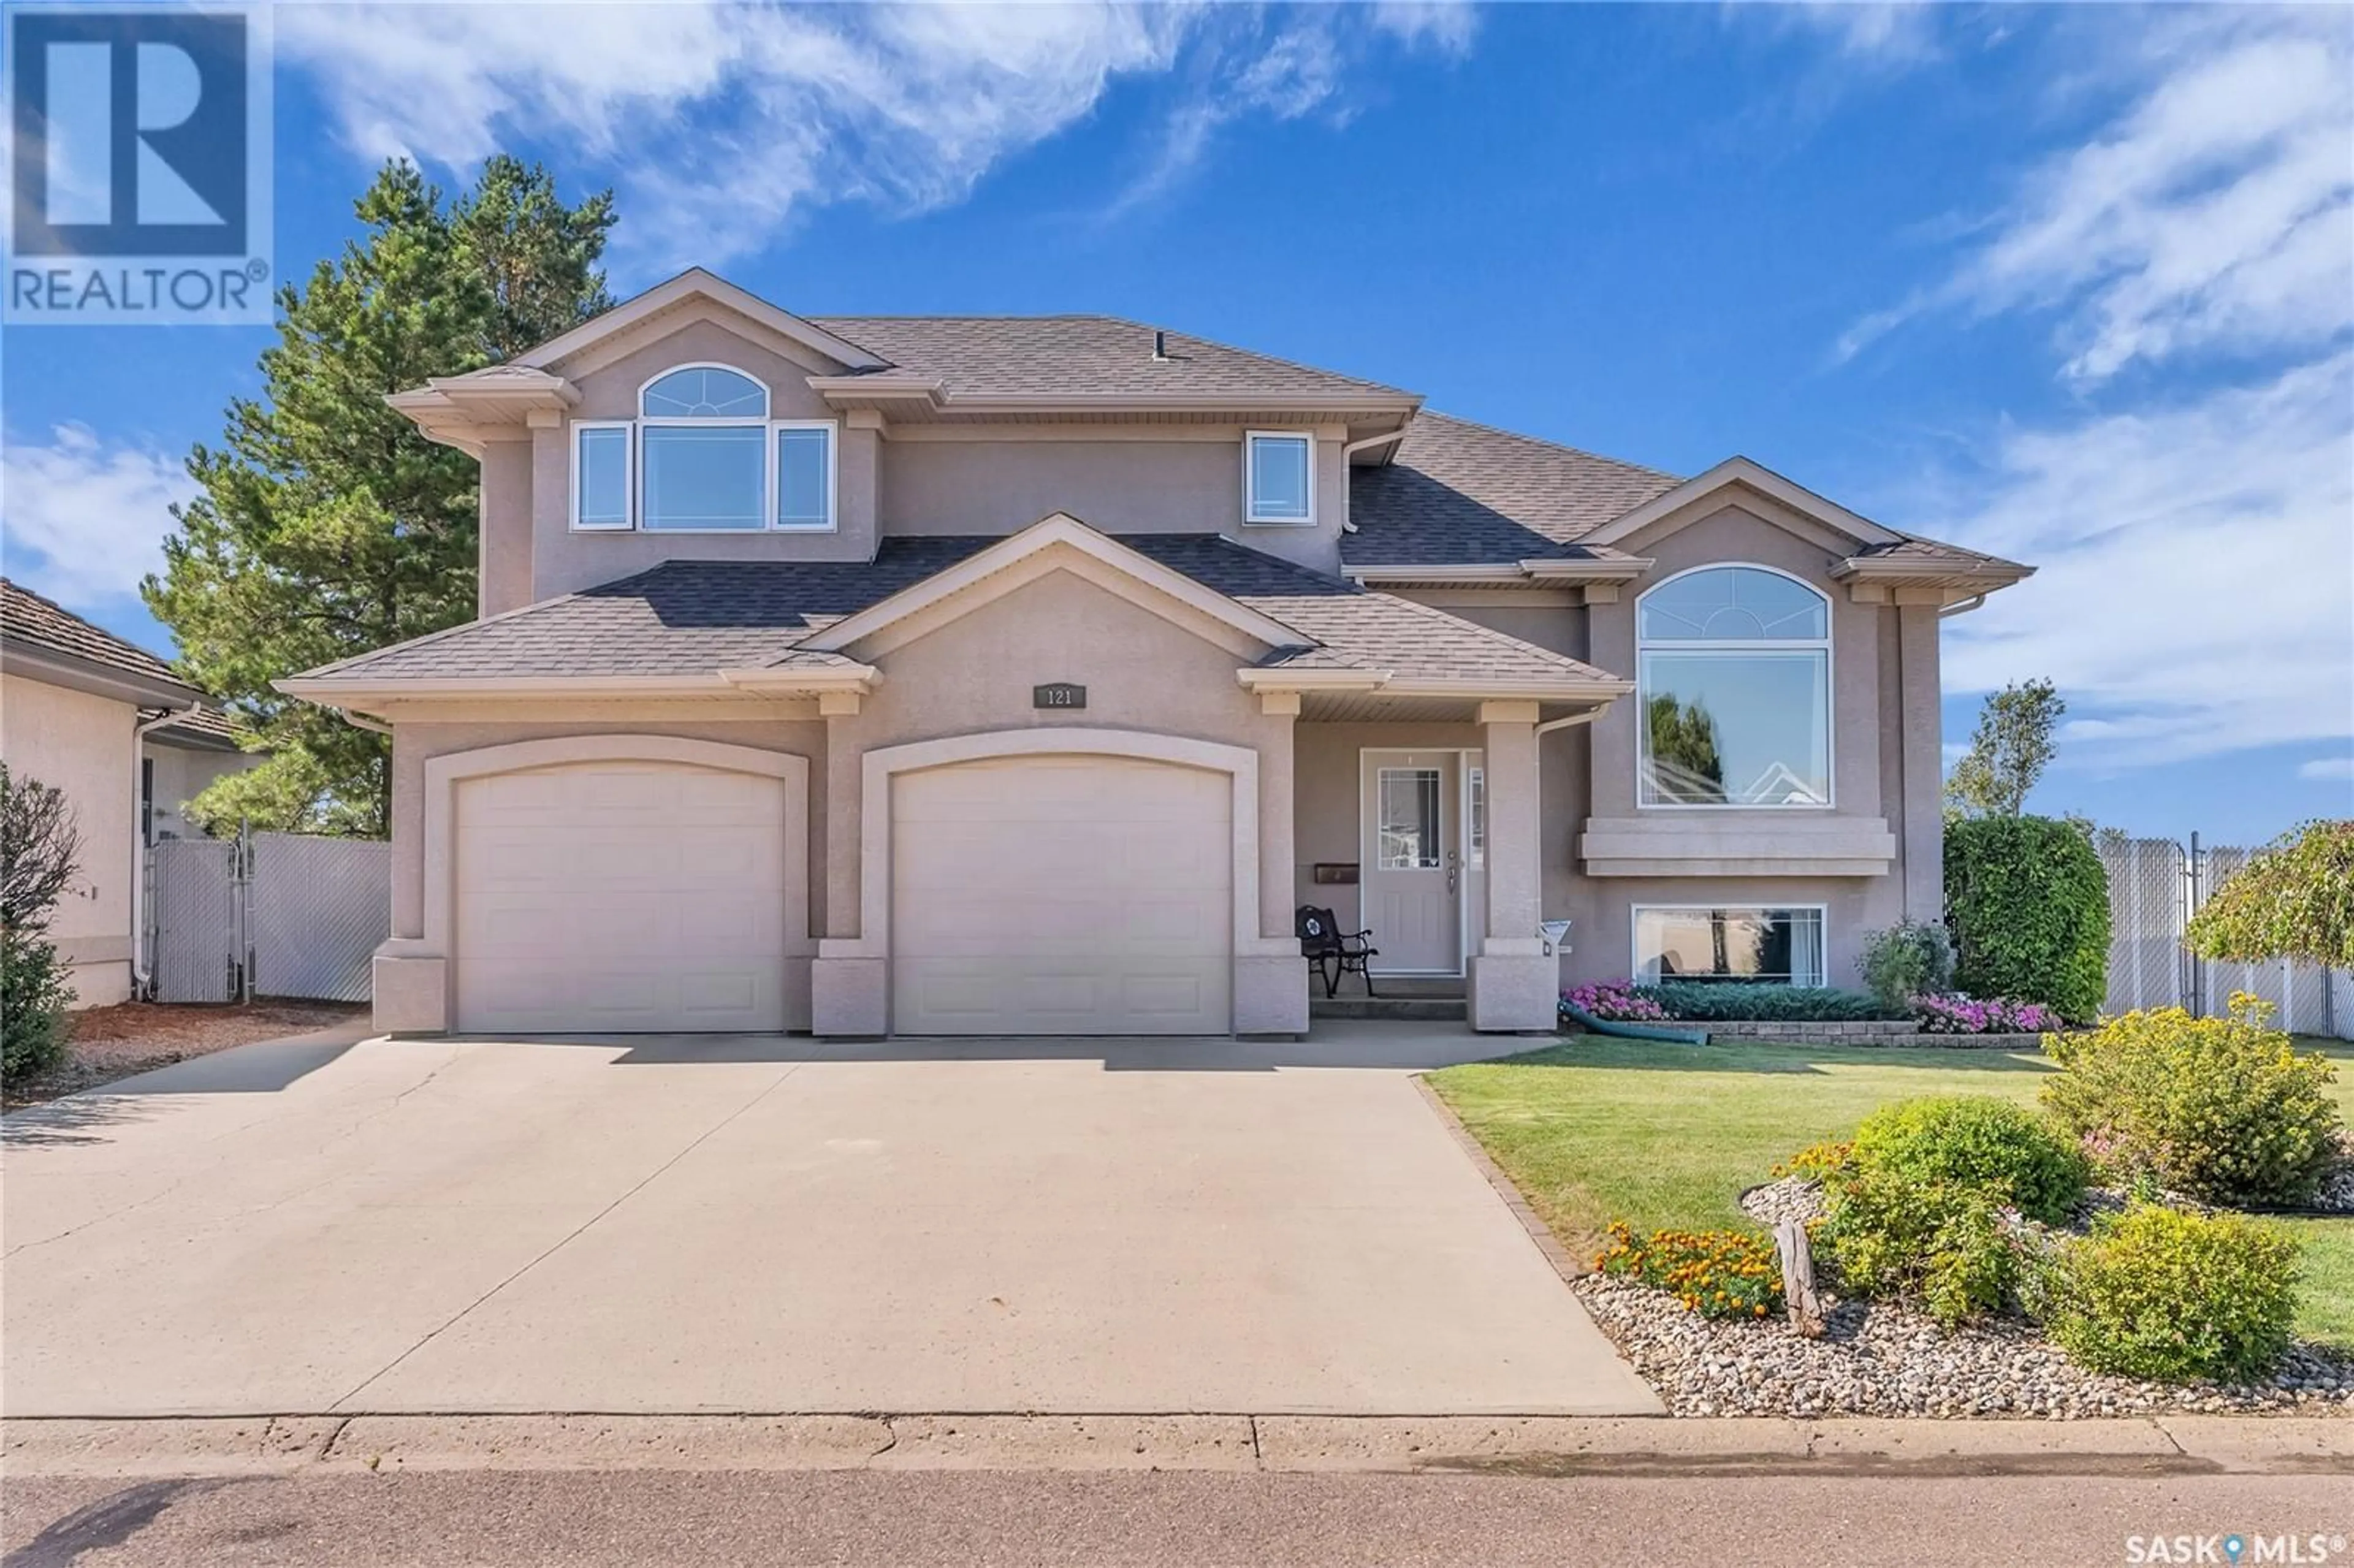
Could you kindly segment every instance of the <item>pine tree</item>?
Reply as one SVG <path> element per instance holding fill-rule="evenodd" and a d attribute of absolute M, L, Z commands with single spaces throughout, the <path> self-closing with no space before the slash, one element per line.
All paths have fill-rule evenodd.
<path fill-rule="evenodd" d="M 142 585 L 150 610 L 175 634 L 183 673 L 226 704 L 264 763 L 209 786 L 188 814 L 208 829 L 250 820 L 255 825 L 383 837 L 390 826 L 390 760 L 385 738 L 272 690 L 272 680 L 468 620 L 476 605 L 477 467 L 464 453 L 429 442 L 383 400 L 387 394 L 508 358 L 610 307 L 599 261 L 613 216 L 610 191 L 567 207 L 546 169 L 503 155 L 489 160 L 473 187 L 450 203 L 407 162 L 388 162 L 355 206 L 366 232 L 280 295 L 279 342 L 261 355 L 264 396 L 230 401 L 220 447 L 196 446 L 187 463 L 203 493 L 176 512 L 163 573 Z"/>

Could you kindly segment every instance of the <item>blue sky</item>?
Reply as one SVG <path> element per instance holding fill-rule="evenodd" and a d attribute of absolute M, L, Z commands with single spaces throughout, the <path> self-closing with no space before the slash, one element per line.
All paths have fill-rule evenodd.
<path fill-rule="evenodd" d="M 2038 563 L 2041 575 L 1946 628 L 1947 741 L 1961 742 L 1988 686 L 2049 674 L 2072 705 L 2060 760 L 2034 803 L 2135 831 L 2247 842 L 2354 802 L 2354 12 L 2343 8 L 1210 5 L 742 10 L 684 3 L 657 7 L 290 5 L 278 8 L 277 260 L 298 273 L 351 233 L 350 202 L 383 154 L 406 151 L 451 185 L 495 148 L 547 161 L 571 193 L 614 185 L 623 217 L 610 260 L 619 293 L 700 261 L 791 309 L 813 313 L 1104 311 L 1417 389 L 1435 408 L 1683 473 L 1742 452 L 1885 523 Z M 226 398 L 255 388 L 259 330 L 9 329 L 0 398 L 8 573 L 130 636 L 166 644 L 136 599 L 192 441 L 217 439 Z"/>

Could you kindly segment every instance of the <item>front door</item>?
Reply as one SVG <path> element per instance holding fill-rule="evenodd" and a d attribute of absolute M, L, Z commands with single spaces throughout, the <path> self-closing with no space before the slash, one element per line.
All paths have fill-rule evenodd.
<path fill-rule="evenodd" d="M 1376 974 L 1458 975 L 1462 972 L 1461 912 L 1465 865 L 1458 823 L 1462 786 L 1460 752 L 1450 750 L 1415 751 L 1365 750 L 1362 755 L 1361 924 L 1371 929 L 1379 956 L 1371 966 Z"/>

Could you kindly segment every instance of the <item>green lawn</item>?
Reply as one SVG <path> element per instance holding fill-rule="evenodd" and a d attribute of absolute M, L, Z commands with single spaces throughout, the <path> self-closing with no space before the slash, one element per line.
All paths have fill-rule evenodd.
<path fill-rule="evenodd" d="M 1738 1043 L 1692 1047 L 1579 1036 L 1532 1054 L 1434 1072 L 1428 1081 L 1574 1253 L 1590 1257 L 1606 1224 L 1621 1217 L 1638 1228 L 1748 1225 L 1734 1202 L 1741 1189 L 1767 1179 L 1770 1166 L 1811 1141 L 1849 1135 L 1866 1114 L 1889 1100 L 1925 1094 L 1992 1093 L 2031 1104 L 2048 1066 L 2038 1055 L 1966 1050 L 1910 1051 Z M 2307 1281 L 2298 1325 L 2301 1334 L 2354 1348 L 2354 1220 L 2287 1221 L 2306 1244 Z M 2299 1044 L 2327 1048 L 2339 1064 L 2337 1096 L 2354 1119 L 2354 1046 L 2304 1039 Z"/>

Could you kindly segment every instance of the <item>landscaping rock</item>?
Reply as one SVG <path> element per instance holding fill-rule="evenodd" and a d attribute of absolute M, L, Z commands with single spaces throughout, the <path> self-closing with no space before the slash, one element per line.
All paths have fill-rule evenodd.
<path fill-rule="evenodd" d="M 1835 1299 L 1820 1340 L 1800 1339 L 1781 1322 L 1703 1319 L 1664 1293 L 1621 1278 L 1593 1274 L 1575 1287 L 1590 1313 L 1676 1415 L 1872 1415 L 1973 1418 L 2004 1416 L 2064 1419 L 2190 1412 L 2354 1414 L 2354 1357 L 2306 1343 L 2293 1347 L 2270 1383 L 2243 1387 L 2147 1383 L 2085 1372 L 2022 1320 L 1999 1321 L 1949 1334 L 1925 1315 L 1884 1303 Z"/>
<path fill-rule="evenodd" d="M 1787 1220 L 1796 1220 L 1804 1225 L 1822 1217 L 1826 1212 L 1826 1202 L 1820 1181 L 1810 1178 L 1788 1177 L 1748 1189 L 1739 1196 L 1738 1204 L 1743 1212 L 1770 1230 Z"/>

